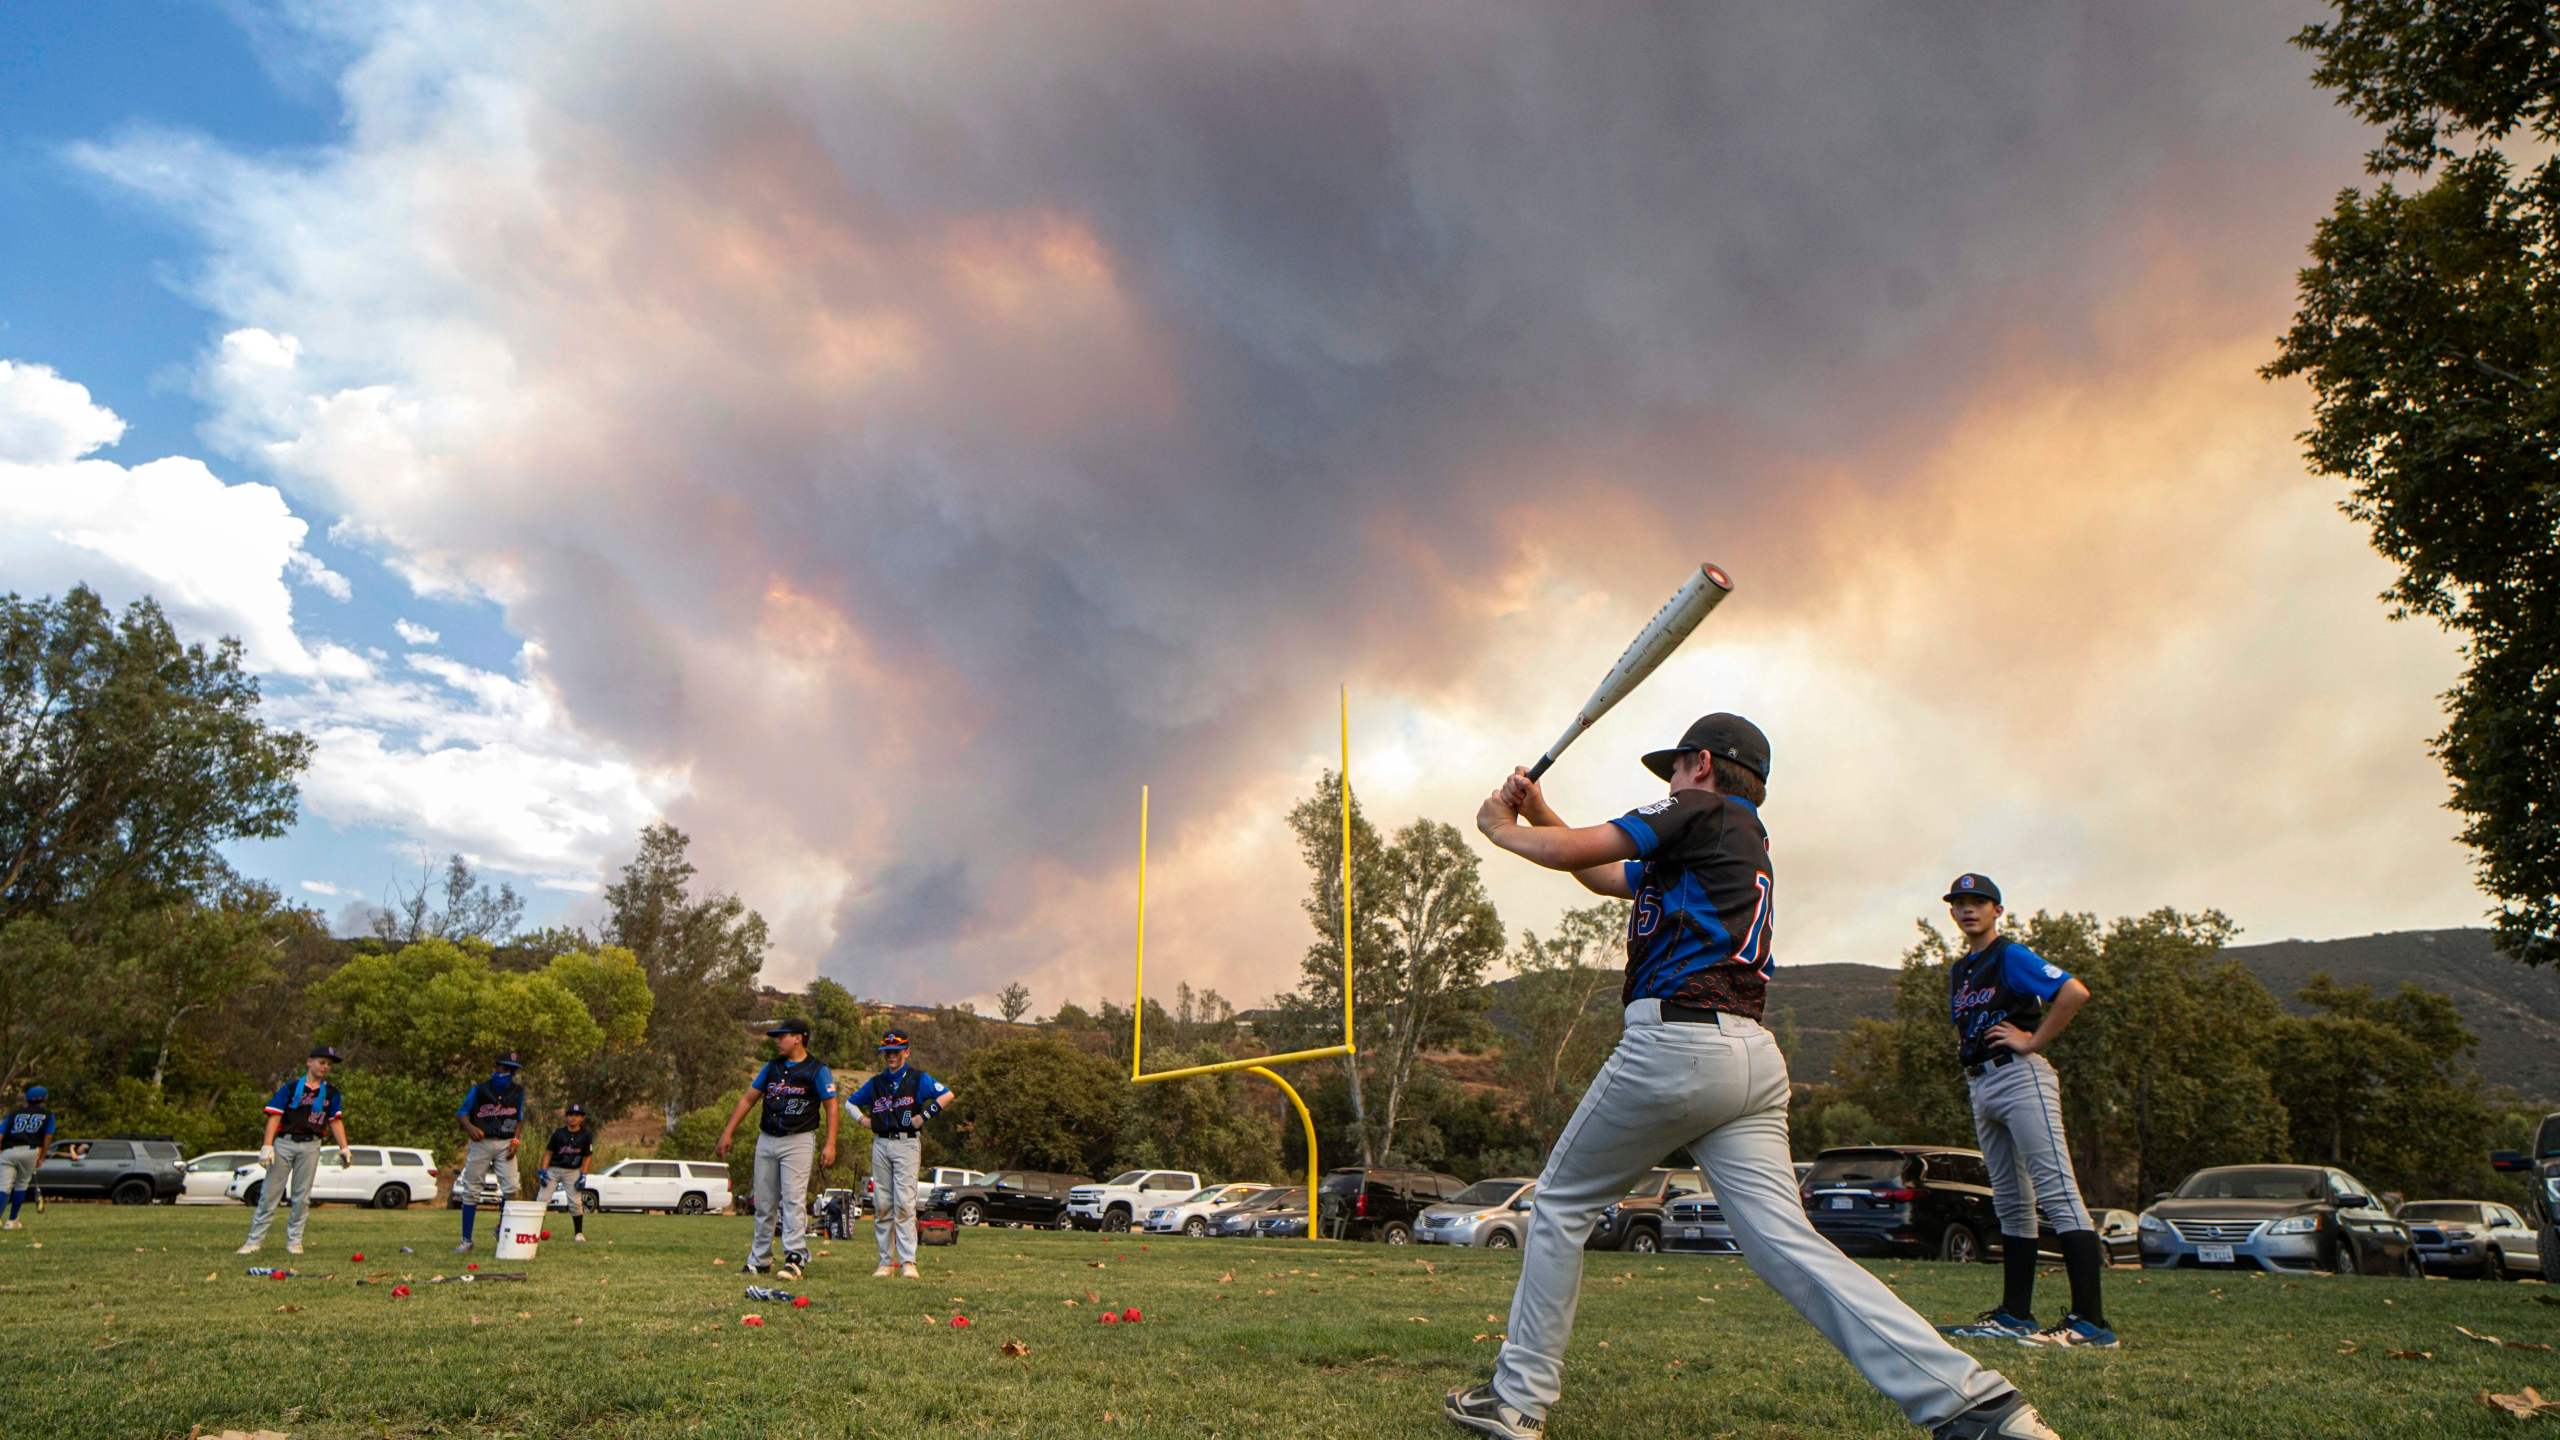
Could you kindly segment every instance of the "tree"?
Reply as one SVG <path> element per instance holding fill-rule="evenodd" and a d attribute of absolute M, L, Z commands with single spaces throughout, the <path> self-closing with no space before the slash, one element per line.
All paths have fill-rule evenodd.
<path fill-rule="evenodd" d="M 67 1066 L 81 1054 L 87 1043 L 85 1019 L 94 1011 L 94 1002 L 85 991 L 91 967 L 60 926 L 44 919 L 20 918 L 0 923 L 0 1088 L 13 1093 L 17 1087 Z"/>
<path fill-rule="evenodd" d="M 476 875 L 459 852 L 450 854 L 440 881 L 423 862 L 419 883 L 410 888 L 395 879 L 389 904 L 373 913 L 374 936 L 397 947 L 426 939 L 479 940 L 496 946 L 511 937 L 521 922 L 525 902 L 505 883 L 494 892 Z M 432 899 L 441 899 L 441 908 L 431 908 Z"/>
<path fill-rule="evenodd" d="M 1013 1167 L 1092 1174 L 1105 1170 L 1118 1137 L 1123 1094 L 1129 1087 L 1125 1075 L 1106 1061 L 1049 1038 L 1019 1038 L 999 1041 L 978 1051 L 961 1065 L 951 1083 L 963 1099 L 952 1114 L 961 1148 L 981 1167 Z"/>
<path fill-rule="evenodd" d="M 824 977 L 814 981 L 804 997 L 805 1015 L 811 1026 L 810 1050 L 835 1069 L 849 1071 L 870 1068 L 874 1056 L 875 1032 L 859 1000 L 841 984 Z"/>
<path fill-rule="evenodd" d="M 2347 188 L 2317 229 L 2294 323 L 2265 375 L 2306 377 L 2315 393 L 2314 426 L 2304 437 L 2312 466 L 2353 486 L 2344 512 L 2369 526 L 2374 544 L 2402 573 L 2386 595 L 2400 614 L 2423 614 L 2461 637 L 2466 670 L 2446 699 L 2450 722 L 2436 740 L 2485 890 L 2502 902 L 2496 921 L 2502 948 L 2527 964 L 2560 961 L 2560 489 L 2553 460 L 2560 444 L 2560 151 L 2560 32 L 2543 0 L 2448 5 L 2392 0 L 2335 0 L 2336 21 L 2305 27 L 2294 42 L 2318 57 L 2313 79 L 2384 134 L 2365 167 L 2382 181 L 2368 194 Z M 2393 177 L 2427 178 L 2425 189 L 2404 193 Z"/>
<path fill-rule="evenodd" d="M 1271 1175 L 1279 1171 L 1278 1111 L 1266 1082 L 1235 1072 L 1134 1086 L 1117 1077 L 1121 1118 L 1112 1158 L 1117 1165 L 1185 1169 L 1218 1178 Z M 1213 1062 L 1230 1058 L 1212 1046 L 1170 1052 L 1161 1068 Z"/>
<path fill-rule="evenodd" d="M 346 1043 L 358 1065 L 431 1085 L 459 1087 L 485 1075 L 496 1054 L 520 1052 L 542 1087 L 555 1093 L 568 1071 L 602 1050 L 609 1036 L 580 994 L 553 971 L 529 974 L 497 971 L 484 949 L 431 939 L 393 952 L 359 955 L 314 988 L 326 1035 Z M 598 962 L 599 975 L 631 962 Z"/>
<path fill-rule="evenodd" d="M 1302 987 L 1319 1015 L 1339 1016 L 1343 1007 L 1343 781 L 1336 772 L 1326 771 L 1312 796 L 1292 807 L 1288 819 L 1311 873 L 1310 893 L 1302 903 L 1317 935 L 1302 960 Z M 1353 997 L 1369 996 L 1382 982 L 1385 968 L 1383 914 L 1391 883 L 1383 844 L 1354 795 L 1350 799 Z M 1377 1161 L 1366 1113 L 1359 1056 L 1343 1059 L 1355 1140 L 1363 1165 Z M 1365 1052 L 1378 1034 L 1378 1019 L 1355 1005 L 1355 1046 Z"/>
<path fill-rule="evenodd" d="M 999 993 L 998 1000 L 999 1012 L 1008 1024 L 1018 1023 L 1030 1010 L 1031 998 L 1028 987 L 1018 981 L 1008 983 Z"/>
<path fill-rule="evenodd" d="M 560 1088 L 546 1108 L 556 1113 L 572 1101 L 587 1105 L 599 1125 L 651 1097 L 648 1083 L 656 1069 L 647 1043 L 655 999 L 636 957 L 625 948 L 607 946 L 591 951 L 574 951 L 553 956 L 541 972 L 583 1003 L 602 1039 L 586 1058 L 559 1066 Z"/>
<path fill-rule="evenodd" d="M 1562 914 L 1551 938 L 1524 930 L 1515 954 L 1515 976 L 1510 985 L 1510 1033 L 1503 1052 L 1506 1078 L 1525 1101 L 1526 1118 L 1540 1148 L 1551 1147 L 1620 1031 L 1617 1013 L 1609 1004 L 1622 986 L 1623 968 L 1610 963 L 1628 925 L 1629 901 L 1612 900 Z"/>
<path fill-rule="evenodd" d="M 638 852 L 604 893 L 608 911 L 601 938 L 634 953 L 647 976 L 654 998 L 651 1047 L 664 1066 L 660 1095 L 669 1127 L 685 1111 L 708 1103 L 737 1086 L 747 1053 L 747 1023 L 756 1001 L 756 984 L 768 938 L 764 920 L 735 896 L 718 890 L 697 899 L 690 890 L 697 871 L 687 858 L 688 836 L 661 821 L 643 830 Z"/>
<path fill-rule="evenodd" d="M 120 907 L 207 892 L 231 874 L 220 849 L 234 840 L 280 837 L 295 819 L 298 775 L 314 750 L 309 738 L 264 723 L 257 680 L 245 669 L 241 642 L 228 636 L 211 648 L 182 644 L 155 602 L 139 600 L 115 618 L 87 587 L 76 587 L 58 602 L 0 595 L 0 922 L 47 916 L 72 926 L 75 938 Z"/>
<path fill-rule="evenodd" d="M 2291 1121 L 2292 1152 L 2297 1160 L 2340 1165 L 2371 1185 L 2420 1193 L 2449 1193 L 2479 1177 L 2481 1157 L 2487 1153 L 2494 1120 L 2469 1059 L 2477 1045 L 2450 999 L 2405 984 L 2395 996 L 2378 997 L 2368 985 L 2343 986 L 2316 972 L 2299 996 L 2315 1013 L 2284 1021 L 2276 1084 Z"/>
<path fill-rule="evenodd" d="M 1422 1051 L 1458 1038 L 1482 1009 L 1482 976 L 1503 947 L 1504 936 L 1495 908 L 1483 890 L 1478 857 L 1450 824 L 1422 819 L 1401 830 L 1384 858 L 1390 884 L 1381 929 L 1382 964 L 1376 968 L 1377 990 L 1363 1002 L 1383 1013 L 1384 1052 L 1373 1057 L 1385 1085 L 1385 1102 L 1370 1154 L 1393 1154 L 1404 1097 Z"/>

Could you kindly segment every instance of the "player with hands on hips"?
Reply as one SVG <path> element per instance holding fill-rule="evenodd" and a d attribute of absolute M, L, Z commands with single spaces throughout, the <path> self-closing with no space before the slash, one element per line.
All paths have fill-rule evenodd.
<path fill-rule="evenodd" d="M 874 1223 L 879 1259 L 874 1277 L 918 1278 L 916 1212 L 922 1127 L 952 1100 L 953 1090 L 909 1062 L 909 1039 L 900 1031 L 890 1030 L 878 1045 L 884 1067 L 848 1097 L 847 1106 L 866 1119 L 872 1128 Z"/>
<path fill-rule="evenodd" d="M 570 1212 L 573 1225 L 573 1243 L 584 1243 L 583 1227 L 584 1203 L 583 1183 L 596 1141 L 596 1133 L 589 1123 L 583 1103 L 572 1103 L 568 1108 L 562 1125 L 552 1132 L 545 1146 L 543 1167 L 537 1174 L 537 1192 L 545 1197 L 545 1205 L 563 1205 Z"/>
<path fill-rule="evenodd" d="M 836 1083 L 830 1069 L 808 1052 L 809 1024 L 793 1017 L 766 1031 L 777 1047 L 777 1058 L 764 1064 L 737 1103 L 715 1150 L 725 1160 L 734 1143 L 735 1133 L 750 1107 L 761 1106 L 760 1132 L 756 1145 L 752 1182 L 755 1225 L 745 1268 L 748 1274 L 773 1272 L 772 1249 L 778 1237 L 781 1253 L 779 1278 L 796 1280 L 810 1263 L 806 1237 L 806 1204 L 813 1152 L 820 1168 L 832 1167 L 836 1162 L 839 1116 Z M 824 1141 L 819 1145 L 816 1133 L 823 1123 Z"/>
<path fill-rule="evenodd" d="M 1476 824 L 1492 844 L 1547 868 L 1571 872 L 1591 892 L 1630 900 L 1622 1036 L 1563 1128 L 1537 1180 L 1507 1332 L 1489 1382 L 1449 1393 L 1444 1412 L 1460 1428 L 1504 1440 L 1541 1438 L 1559 1389 L 1579 1292 L 1585 1246 L 1602 1208 L 1626 1195 L 1670 1151 L 1687 1148 L 1702 1168 L 1747 1264 L 1906 1414 L 1940 1440 L 2054 1440 L 2054 1433 L 2006 1380 L 1956 1349 L 1880 1280 L 1813 1230 L 1797 1190 L 1788 1137 L 1789 1073 L 1773 1036 L 1762 1024 L 1774 943 L 1774 868 L 1760 814 L 1771 760 L 1766 736 L 1744 717 L 1714 713 L 1695 722 L 1674 746 L 1641 757 L 1670 793 L 1606 824 L 1576 828 L 1563 821 L 1523 770 L 1486 798 Z"/>
<path fill-rule="evenodd" d="M 2104 1317 L 2100 1283 L 2107 1256 L 2081 1197 L 2066 1139 L 2056 1070 L 2044 1054 L 2091 996 L 2086 984 L 2001 932 L 2002 892 L 1989 877 L 1967 872 L 1952 882 L 1944 899 L 1968 950 L 1949 967 L 1949 1013 L 1958 1037 L 1958 1062 L 1965 1072 L 1978 1142 L 1990 1173 L 2006 1271 L 2001 1305 L 1946 1333 L 1967 1339 L 2005 1339 L 2054 1348 L 2116 1348 L 2119 1339 Z M 2057 1324 L 2039 1330 L 2033 1316 L 2039 1211 L 2058 1235 L 2071 1291 L 2071 1311 Z"/>
<path fill-rule="evenodd" d="M 307 1055 L 305 1075 L 283 1083 L 269 1100 L 258 1159 L 265 1168 L 249 1234 L 237 1254 L 257 1254 L 280 1199 L 290 1198 L 287 1238 L 287 1254 L 300 1255 L 324 1133 L 334 1137 L 342 1165 L 353 1163 L 343 1120 L 343 1095 L 329 1077 L 341 1054 L 331 1046 L 314 1046 Z"/>
<path fill-rule="evenodd" d="M 504 1171 L 503 1198 L 514 1199 L 521 1187 L 516 1161 L 520 1143 L 519 1130 L 527 1105 L 520 1076 L 523 1065 L 517 1053 L 509 1052 L 499 1057 L 490 1076 L 472 1086 L 455 1113 L 468 1139 L 463 1167 L 456 1183 L 461 1200 L 461 1231 L 455 1253 L 471 1252 L 478 1204 L 486 1177 Z"/>

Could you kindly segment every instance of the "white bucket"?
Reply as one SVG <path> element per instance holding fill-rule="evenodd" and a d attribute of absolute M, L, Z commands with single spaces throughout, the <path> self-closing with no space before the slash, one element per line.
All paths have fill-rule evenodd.
<path fill-rule="evenodd" d="M 499 1260 L 530 1260 L 535 1257 L 544 1223 L 545 1209 L 539 1201 L 508 1201 L 502 1204 L 499 1231 L 494 1257 Z"/>

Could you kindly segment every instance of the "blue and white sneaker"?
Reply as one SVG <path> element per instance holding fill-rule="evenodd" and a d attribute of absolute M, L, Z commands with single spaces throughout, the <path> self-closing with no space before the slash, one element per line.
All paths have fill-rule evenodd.
<path fill-rule="evenodd" d="M 1488 1383 L 1449 1391 L 1444 1406 L 1444 1412 L 1450 1421 L 1463 1429 L 1498 1440 L 1542 1440 L 1543 1421 L 1528 1416 L 1499 1399 Z"/>
<path fill-rule="evenodd" d="M 2056 1325 L 2020 1338 L 2019 1343 L 2033 1347 L 2110 1349 L 2119 1347 L 2119 1339 L 2112 1329 L 2070 1313 Z"/>
<path fill-rule="evenodd" d="M 1999 1309 L 1982 1312 L 1974 1321 L 1965 1324 L 1941 1327 L 1941 1333 L 1951 1338 L 2024 1341 L 2040 1333 L 2031 1316 L 2021 1317 Z"/>

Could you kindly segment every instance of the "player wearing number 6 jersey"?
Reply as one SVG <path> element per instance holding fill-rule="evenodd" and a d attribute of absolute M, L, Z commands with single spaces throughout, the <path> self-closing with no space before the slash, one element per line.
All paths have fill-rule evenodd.
<path fill-rule="evenodd" d="M 1460 1427 L 1504 1440 L 1541 1436 L 1558 1391 L 1579 1288 L 1584 1246 L 1599 1213 L 1674 1149 L 1688 1148 L 1704 1171 L 1747 1262 L 1913 1420 L 1944 1440 L 2052 1440 L 2053 1434 L 2005 1379 L 1953 1348 L 1879 1280 L 1813 1231 L 1798 1195 L 1788 1142 L 1789 1073 L 1772 1035 L 1761 1025 L 1774 936 L 1773 866 L 1759 812 L 1769 770 L 1769 744 L 1755 725 L 1733 714 L 1702 717 L 1675 746 L 1642 757 L 1670 795 L 1602 826 L 1568 827 L 1524 771 L 1517 771 L 1480 807 L 1477 826 L 1494 844 L 1548 868 L 1571 871 L 1588 890 L 1632 900 L 1622 1038 L 1581 1099 L 1540 1174 L 1507 1332 L 1491 1382 L 1449 1394 L 1445 1413 Z"/>

